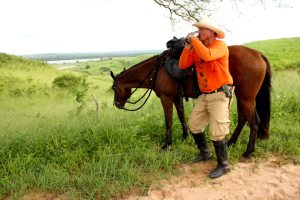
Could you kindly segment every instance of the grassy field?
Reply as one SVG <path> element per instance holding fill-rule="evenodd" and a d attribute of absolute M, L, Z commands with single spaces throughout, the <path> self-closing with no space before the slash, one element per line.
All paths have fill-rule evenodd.
<path fill-rule="evenodd" d="M 272 69 L 274 70 L 278 70 L 295 68 L 299 68 L 300 66 L 299 48 L 300 42 L 300 38 L 298 37 L 296 38 L 291 38 L 277 39 L 262 41 L 253 42 L 245 45 L 249 47 L 256 49 L 260 51 L 266 55 L 268 59 L 272 61 Z"/>
<path fill-rule="evenodd" d="M 21 59 L 17 57 L 0 54 L 0 199 L 8 196 L 17 199 L 30 192 L 41 192 L 62 194 L 69 199 L 109 199 L 115 197 L 121 197 L 131 192 L 146 192 L 152 180 L 166 177 L 177 172 L 175 166 L 190 162 L 197 152 L 193 141 L 190 136 L 186 142 L 181 142 L 181 127 L 178 119 L 174 116 L 174 145 L 166 152 L 161 152 L 160 147 L 163 143 L 165 138 L 164 115 L 159 100 L 153 95 L 143 109 L 135 112 L 128 112 L 116 109 L 112 104 L 113 99 L 112 82 L 108 70 L 117 72 L 151 56 L 147 55 L 84 63 L 76 63 L 76 68 L 71 71 L 60 71 L 44 63 Z M 300 47 L 293 44 L 299 44 L 300 38 L 283 39 L 257 42 L 246 45 L 264 52 L 270 59 L 273 71 L 272 111 L 270 139 L 266 141 L 257 141 L 255 159 L 264 159 L 272 155 L 280 157 L 282 162 L 291 162 L 300 163 L 300 114 L 300 74 L 299 61 Z M 249 133 L 249 128 L 245 127 L 236 145 L 229 148 L 230 163 L 235 164 L 246 149 Z M 236 108 L 233 104 L 231 116 L 231 134 L 234 130 L 237 120 Z M 92 98 L 92 93 L 97 97 L 100 107 L 99 118 L 97 118 L 95 104 Z M 193 105 L 191 100 L 184 104 L 188 115 Z M 54 82 L 54 80 L 62 80 L 67 82 Z"/>

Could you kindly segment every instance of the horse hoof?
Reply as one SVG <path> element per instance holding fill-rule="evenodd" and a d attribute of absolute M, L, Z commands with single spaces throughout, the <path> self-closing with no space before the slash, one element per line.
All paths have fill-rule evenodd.
<path fill-rule="evenodd" d="M 242 156 L 239 161 L 239 162 L 244 163 L 248 163 L 252 162 L 252 159 L 248 158 L 246 158 Z"/>
<path fill-rule="evenodd" d="M 229 141 L 228 140 L 227 145 L 228 147 L 234 145 L 236 143 Z"/>
<path fill-rule="evenodd" d="M 182 140 L 185 141 L 187 139 L 188 135 L 187 134 L 183 134 Z"/>
<path fill-rule="evenodd" d="M 171 145 L 167 144 L 164 144 L 161 148 L 162 151 L 166 151 L 169 147 Z"/>
<path fill-rule="evenodd" d="M 242 154 L 242 157 L 246 159 L 251 159 L 251 158 L 253 155 L 253 153 L 248 153 L 246 152 Z"/>

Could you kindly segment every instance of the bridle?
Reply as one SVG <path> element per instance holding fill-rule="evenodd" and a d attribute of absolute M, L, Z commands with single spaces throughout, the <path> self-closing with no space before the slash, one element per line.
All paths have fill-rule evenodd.
<path fill-rule="evenodd" d="M 140 109 L 145 105 L 149 98 L 155 85 L 155 83 L 159 66 L 160 66 L 165 63 L 165 59 L 161 59 L 164 57 L 164 53 L 157 55 L 156 61 L 152 68 L 152 69 L 146 76 L 130 94 L 129 97 L 136 92 L 145 81 L 150 77 L 149 87 L 147 87 L 147 89 L 145 93 L 137 100 L 133 102 L 128 100 L 126 100 L 126 104 L 127 103 L 134 105 L 141 101 L 146 95 L 148 95 L 147 96 L 143 103 L 138 107 L 134 109 L 127 108 L 123 107 L 120 109 L 123 109 L 127 111 L 136 111 Z M 113 89 L 116 90 L 117 88 L 117 86 L 116 79 L 113 84 Z M 115 94 L 114 101 L 115 102 L 116 100 L 116 96 Z"/>

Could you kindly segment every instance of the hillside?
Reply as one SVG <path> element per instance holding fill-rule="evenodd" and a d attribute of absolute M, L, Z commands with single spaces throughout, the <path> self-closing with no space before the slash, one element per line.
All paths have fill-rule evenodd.
<path fill-rule="evenodd" d="M 294 38 L 272 39 L 273 40 L 255 41 L 257 42 L 246 43 L 245 46 L 256 49 L 264 53 L 271 63 L 271 66 L 273 70 L 278 70 L 290 68 L 296 68 L 300 67 L 300 37 L 296 37 Z"/>

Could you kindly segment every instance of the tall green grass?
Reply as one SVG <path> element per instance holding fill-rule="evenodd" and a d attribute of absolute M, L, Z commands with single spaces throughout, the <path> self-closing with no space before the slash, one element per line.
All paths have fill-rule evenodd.
<path fill-rule="evenodd" d="M 74 93 L 53 87 L 52 83 L 56 77 L 66 74 L 81 76 L 78 72 L 59 71 L 43 63 L 37 63 L 8 56 L 9 61 L 2 62 L 0 66 L 0 84 L 1 88 L 0 97 L 0 198 L 10 195 L 15 199 L 21 199 L 23 195 L 29 192 L 47 192 L 63 194 L 69 199 L 108 199 L 125 195 L 133 191 L 142 193 L 146 192 L 152 180 L 162 178 L 176 172 L 174 166 L 190 162 L 197 152 L 195 145 L 191 137 L 182 143 L 181 136 L 181 126 L 175 112 L 174 117 L 173 136 L 174 144 L 167 152 L 161 152 L 160 148 L 165 139 L 165 126 L 163 112 L 159 99 L 153 94 L 143 109 L 135 112 L 127 112 L 113 107 L 113 93 L 111 89 L 112 82 L 108 72 L 98 73 L 91 72 L 86 78 L 89 86 L 85 99 L 85 104 L 81 112 L 76 112 L 78 107 Z M 299 162 L 300 146 L 299 123 L 300 103 L 300 73 L 299 69 L 280 71 L 273 69 L 272 109 L 270 139 L 257 142 L 255 156 L 258 160 L 274 154 L 288 161 Z M 238 161 L 244 151 L 248 142 L 249 128 L 245 127 L 236 145 L 229 148 L 229 159 L 232 164 Z M 232 105 L 230 133 L 232 133 L 237 122 L 236 106 Z M 96 115 L 95 103 L 92 98 L 93 93 L 99 101 L 100 108 L 99 119 Z M 188 116 L 193 106 L 193 101 L 185 102 L 185 109 Z M 120 66 L 113 69 L 121 71 L 124 66 Z M 34 85 L 33 92 L 26 92 Z M 11 92 L 17 89 L 21 91 L 15 93 Z"/>

